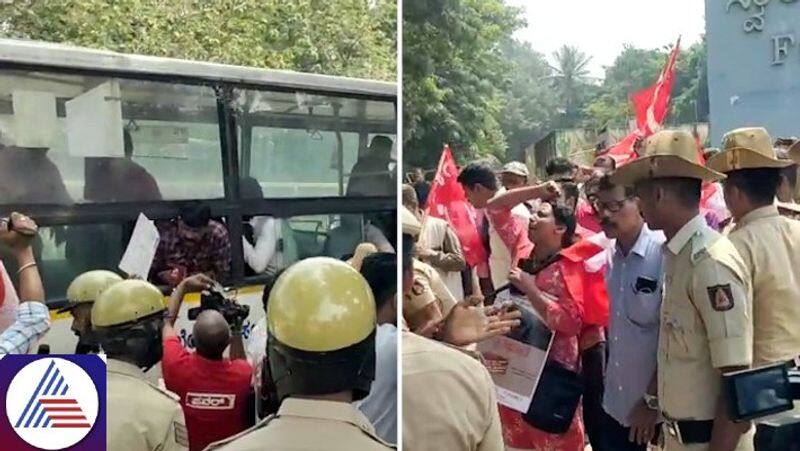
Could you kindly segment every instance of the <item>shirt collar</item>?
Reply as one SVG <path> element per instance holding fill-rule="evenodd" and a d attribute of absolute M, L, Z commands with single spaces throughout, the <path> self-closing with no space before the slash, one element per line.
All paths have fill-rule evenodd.
<path fill-rule="evenodd" d="M 121 374 L 137 378 L 144 379 L 145 375 L 143 371 L 138 367 L 130 363 L 110 358 L 107 361 L 107 368 L 109 372 Z"/>
<path fill-rule="evenodd" d="M 636 241 L 628 254 L 632 253 L 640 256 L 645 258 L 649 243 L 650 244 L 652 233 L 645 223 L 641 229 Z M 619 244 L 619 240 L 616 240 L 616 254 L 620 256 L 624 256 Z"/>
<path fill-rule="evenodd" d="M 293 398 L 289 397 L 281 403 L 277 416 L 288 416 L 339 421 L 351 424 L 373 435 L 375 434 L 374 428 L 366 417 L 357 409 L 348 403 L 332 401 L 316 400 Z"/>
<path fill-rule="evenodd" d="M 685 224 L 667 244 L 667 248 L 674 254 L 677 255 L 696 234 L 699 234 L 706 225 L 705 219 L 702 214 L 699 214 Z"/>
<path fill-rule="evenodd" d="M 737 229 L 742 227 L 756 220 L 769 217 L 775 217 L 779 216 L 779 213 L 777 205 L 769 205 L 762 207 L 758 208 L 751 211 L 742 217 L 737 223 Z"/>

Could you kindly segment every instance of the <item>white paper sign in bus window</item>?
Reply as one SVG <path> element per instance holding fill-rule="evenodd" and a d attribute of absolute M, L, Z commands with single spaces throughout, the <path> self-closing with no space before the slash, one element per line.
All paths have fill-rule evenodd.
<path fill-rule="evenodd" d="M 69 154 L 76 157 L 124 157 L 124 148 L 121 91 L 118 81 L 111 80 L 96 87 L 66 102 L 67 134 Z"/>

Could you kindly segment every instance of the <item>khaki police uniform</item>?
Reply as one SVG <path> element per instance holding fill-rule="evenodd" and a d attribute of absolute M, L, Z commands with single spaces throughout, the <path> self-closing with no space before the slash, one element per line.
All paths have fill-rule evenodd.
<path fill-rule="evenodd" d="M 658 358 L 658 385 L 659 403 L 665 419 L 666 451 L 684 450 L 697 451 L 709 450 L 709 443 L 683 445 L 675 430 L 685 429 L 687 439 L 695 433 L 692 428 L 707 432 L 711 429 L 711 421 L 716 417 L 721 398 L 721 369 L 728 367 L 749 367 L 752 362 L 752 293 L 749 271 L 730 240 L 708 227 L 702 215 L 698 215 L 682 226 L 669 241 L 664 252 L 664 283 L 660 322 Z M 698 161 L 696 143 L 692 135 L 682 131 L 664 130 L 654 134 L 645 141 L 643 155 L 620 168 L 611 176 L 613 183 L 630 186 L 648 179 L 683 177 L 708 182 L 716 182 L 726 177 L 709 165 L 705 166 Z M 753 446 L 753 428 L 739 439 L 737 450 L 751 450 Z"/>
<path fill-rule="evenodd" d="M 778 203 L 753 210 L 741 217 L 729 235 L 749 270 L 753 291 L 754 352 L 753 361 L 755 366 L 792 360 L 800 354 L 800 237 L 800 223 L 779 215 L 787 204 Z M 776 171 L 791 165 L 792 161 L 777 158 L 771 139 L 766 129 L 759 127 L 748 127 L 730 131 L 723 136 L 723 151 L 710 159 L 707 166 L 724 173 L 755 169 L 772 169 Z"/>
<path fill-rule="evenodd" d="M 504 451 L 501 426 L 493 382 L 486 368 L 478 361 L 459 351 L 404 330 L 402 337 L 403 417 L 403 447 L 408 450 L 423 451 L 457 450 L 462 451 Z"/>
<path fill-rule="evenodd" d="M 800 222 L 781 216 L 775 205 L 755 209 L 741 218 L 729 236 L 730 241 L 735 245 L 751 274 L 753 290 L 753 316 L 754 332 L 753 365 L 757 366 L 791 360 L 800 355 Z"/>
<path fill-rule="evenodd" d="M 323 450 L 330 451 L 386 451 L 394 448 L 377 437 L 373 427 L 365 416 L 349 403 L 295 398 L 290 397 L 283 401 L 277 414 L 267 418 L 254 427 L 225 440 L 209 445 L 205 450 L 246 451 L 276 450 L 313 451 Z"/>
<path fill-rule="evenodd" d="M 751 289 L 749 275 L 744 262 L 730 241 L 707 226 L 702 215 L 698 215 L 684 226 L 667 244 L 665 255 L 664 296 L 662 304 L 658 364 L 659 402 L 665 417 L 673 421 L 700 420 L 713 420 L 716 416 L 720 394 L 721 379 L 719 368 L 749 366 L 752 361 Z M 680 445 L 672 434 L 666 433 L 666 450 L 708 450 L 708 444 Z M 737 450 L 752 450 L 752 432 L 742 436 Z"/>
<path fill-rule="evenodd" d="M 448 288 L 436 269 L 420 260 L 413 259 L 413 271 L 415 280 L 419 280 L 422 285 L 430 288 L 434 296 L 441 304 L 443 316 L 447 316 L 450 311 L 459 301 L 453 295 Z"/>
<path fill-rule="evenodd" d="M 168 451 L 188 449 L 188 438 L 183 414 L 177 396 L 145 381 L 143 371 L 132 364 L 108 358 L 107 401 L 108 406 L 107 445 L 108 450 L 141 451 Z"/>

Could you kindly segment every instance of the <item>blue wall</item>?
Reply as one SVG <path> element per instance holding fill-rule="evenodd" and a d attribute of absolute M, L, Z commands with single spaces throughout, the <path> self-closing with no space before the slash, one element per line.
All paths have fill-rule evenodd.
<path fill-rule="evenodd" d="M 708 46 L 708 76 L 710 109 L 711 143 L 715 146 L 719 145 L 723 133 L 738 127 L 760 125 L 768 129 L 773 138 L 781 136 L 800 136 L 800 0 L 706 0 L 706 34 Z M 785 37 L 779 41 L 788 50 L 776 57 L 776 45 L 773 38 Z"/>

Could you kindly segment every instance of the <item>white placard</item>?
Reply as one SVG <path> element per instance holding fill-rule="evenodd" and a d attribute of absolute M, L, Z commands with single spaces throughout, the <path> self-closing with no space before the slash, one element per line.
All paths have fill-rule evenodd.
<path fill-rule="evenodd" d="M 128 245 L 119 265 L 119 269 L 132 277 L 136 277 L 147 280 L 160 239 L 159 233 L 154 223 L 150 220 L 142 213 L 140 213 Z"/>
<path fill-rule="evenodd" d="M 509 364 L 504 374 L 492 374 L 499 403 L 505 406 L 523 413 L 527 412 L 531 403 L 542 372 L 547 359 L 554 335 L 525 298 L 511 294 L 508 289 L 498 294 L 495 302 L 513 302 L 523 313 L 522 324 L 508 336 L 497 337 L 478 343 L 478 351 L 487 359 L 505 359 Z"/>
<path fill-rule="evenodd" d="M 124 147 L 121 93 L 118 81 L 113 80 L 102 84 L 66 102 L 66 110 L 67 136 L 69 155 L 77 157 L 124 157 Z"/>
<path fill-rule="evenodd" d="M 56 97 L 52 92 L 17 90 L 12 93 L 12 102 L 14 111 L 8 132 L 10 136 L 4 140 L 6 144 L 19 147 L 40 148 L 50 148 L 55 144 L 59 126 L 56 114 Z"/>

